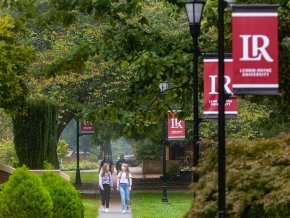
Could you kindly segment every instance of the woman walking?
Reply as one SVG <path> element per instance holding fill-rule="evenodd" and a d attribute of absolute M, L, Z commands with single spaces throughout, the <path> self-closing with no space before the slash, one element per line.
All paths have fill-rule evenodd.
<path fill-rule="evenodd" d="M 129 170 L 129 168 L 128 164 L 122 164 L 122 168 L 121 166 L 122 171 L 120 173 L 119 171 L 117 182 L 117 190 L 121 191 L 120 192 L 121 199 L 122 213 L 124 213 L 128 212 L 130 204 L 130 194 L 132 183 L 132 176 Z"/>
<path fill-rule="evenodd" d="M 108 211 L 110 198 L 111 188 L 113 188 L 113 181 L 111 173 L 109 164 L 105 163 L 104 163 L 102 168 L 99 174 L 99 184 L 101 195 L 102 201 L 103 211 L 107 213 Z"/>

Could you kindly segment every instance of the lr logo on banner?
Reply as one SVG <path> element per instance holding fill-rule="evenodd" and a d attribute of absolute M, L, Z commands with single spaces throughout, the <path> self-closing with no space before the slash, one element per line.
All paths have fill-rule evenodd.
<path fill-rule="evenodd" d="M 210 55 L 205 55 L 204 58 L 204 114 L 203 119 L 218 119 L 218 54 L 212 54 Z M 232 86 L 233 74 L 232 69 L 233 65 L 233 61 L 230 54 L 227 54 L 224 61 L 225 62 L 224 89 L 227 94 L 233 94 Z M 237 117 L 237 99 L 232 98 L 226 100 L 225 107 L 225 115 L 227 119 L 233 119 Z"/>
<path fill-rule="evenodd" d="M 218 75 L 209 75 L 211 83 L 211 91 L 208 93 L 211 94 L 217 95 L 218 93 L 217 87 L 216 83 L 218 79 Z M 225 75 L 224 77 L 225 79 L 224 86 L 225 92 L 229 94 L 232 93 L 231 89 L 229 87 L 230 82 L 231 84 L 231 79 L 230 77 Z"/>
<path fill-rule="evenodd" d="M 267 36 L 263 35 L 240 35 L 240 38 L 242 38 L 243 50 L 243 54 L 242 58 L 239 59 L 242 61 L 259 61 L 263 58 L 262 57 L 268 62 L 273 62 L 274 60 L 270 56 L 266 49 L 267 49 L 270 43 L 269 39 Z M 249 56 L 250 46 L 251 44 L 252 46 L 251 53 L 251 57 Z"/>
<path fill-rule="evenodd" d="M 233 92 L 238 95 L 277 95 L 279 90 L 278 71 L 278 5 L 234 5 L 232 8 L 232 42 L 233 64 Z"/>
<path fill-rule="evenodd" d="M 173 118 L 172 120 L 171 118 L 171 128 L 174 129 L 179 129 L 180 128 L 181 129 L 185 127 L 181 124 L 182 120 L 179 121 L 177 118 Z"/>
<path fill-rule="evenodd" d="M 183 120 L 178 120 L 177 112 L 168 112 L 168 139 L 171 140 L 177 140 L 184 139 L 185 137 L 185 121 Z"/>

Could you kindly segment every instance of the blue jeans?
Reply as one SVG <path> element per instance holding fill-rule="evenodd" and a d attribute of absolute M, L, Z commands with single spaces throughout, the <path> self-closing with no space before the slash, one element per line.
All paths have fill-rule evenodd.
<path fill-rule="evenodd" d="M 119 186 L 120 193 L 121 199 L 122 212 L 124 210 L 126 211 L 127 210 L 127 206 L 129 206 L 128 204 L 130 200 L 129 184 L 124 183 L 120 183 Z"/>

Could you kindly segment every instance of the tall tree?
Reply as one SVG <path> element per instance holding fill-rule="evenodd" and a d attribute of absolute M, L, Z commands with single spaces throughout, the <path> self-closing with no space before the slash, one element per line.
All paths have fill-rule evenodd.
<path fill-rule="evenodd" d="M 14 141 L 15 147 L 16 152 L 19 160 L 20 165 L 24 164 L 31 169 L 43 169 L 45 161 L 51 164 L 55 167 L 58 168 L 57 149 L 56 135 L 57 119 L 57 105 L 53 102 L 44 98 L 40 98 L 38 99 L 31 99 L 28 104 L 27 111 L 21 114 L 17 114 L 13 120 Z"/>
<path fill-rule="evenodd" d="M 18 41 L 19 32 L 23 31 L 19 24 L 13 19 L 11 15 L 2 12 L 0 15 L 0 82 L 0 107 L 4 109 L 7 112 L 11 114 L 15 113 L 20 110 L 25 104 L 25 100 L 28 95 L 28 90 L 26 82 L 27 78 L 29 78 L 29 73 L 27 69 L 28 64 L 32 61 L 33 57 L 33 52 L 34 50 L 31 46 L 21 45 Z"/>

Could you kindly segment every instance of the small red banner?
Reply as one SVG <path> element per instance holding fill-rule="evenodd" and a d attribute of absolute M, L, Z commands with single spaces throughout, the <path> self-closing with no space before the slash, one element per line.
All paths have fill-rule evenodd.
<path fill-rule="evenodd" d="M 234 64 L 234 76 L 233 89 L 235 94 L 269 95 L 274 95 L 278 94 L 278 18 L 277 5 L 233 5 L 232 22 L 232 49 Z"/>
<path fill-rule="evenodd" d="M 208 119 L 218 119 L 218 55 L 213 55 L 211 56 L 205 56 L 204 59 L 204 114 L 203 118 Z M 224 88 L 226 93 L 230 96 L 233 94 L 232 84 L 233 78 L 232 79 L 233 74 L 232 72 L 233 62 L 232 58 L 225 58 L 224 61 L 225 76 L 224 79 Z M 237 98 L 228 98 L 225 103 L 225 117 L 228 119 L 233 119 L 237 118 L 237 107 L 238 109 L 237 102 L 238 102 Z"/>
<path fill-rule="evenodd" d="M 185 139 L 185 121 L 183 120 L 178 120 L 177 112 L 170 112 L 172 111 L 168 112 L 168 139 L 171 140 L 180 140 Z"/>
<path fill-rule="evenodd" d="M 80 133 L 83 134 L 94 134 L 95 132 L 95 126 L 91 123 L 87 122 L 83 122 L 82 124 L 81 122 L 80 129 Z"/>

